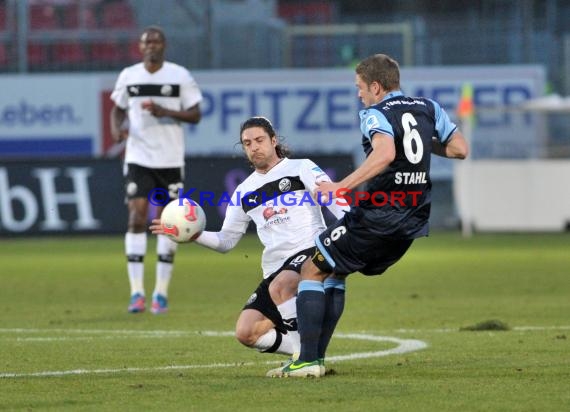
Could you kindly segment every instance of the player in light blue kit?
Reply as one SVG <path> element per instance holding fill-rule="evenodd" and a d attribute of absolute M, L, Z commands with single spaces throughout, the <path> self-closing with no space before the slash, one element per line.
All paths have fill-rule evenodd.
<path fill-rule="evenodd" d="M 301 353 L 299 359 L 283 367 L 269 371 L 267 376 L 319 377 L 324 374 L 324 359 L 326 350 L 341 312 L 334 308 L 344 304 L 344 294 L 329 296 L 325 293 L 325 285 L 341 288 L 344 281 L 328 277 L 334 272 L 338 278 L 358 271 L 367 276 L 380 275 L 401 258 L 417 237 L 427 236 L 431 202 L 430 157 L 432 153 L 445 157 L 463 159 L 468 155 L 468 145 L 462 134 L 437 102 L 426 98 L 405 96 L 400 89 L 400 76 L 398 63 L 387 55 L 376 54 L 360 62 L 355 69 L 358 94 L 365 108 L 359 112 L 363 148 L 367 157 L 355 171 L 339 182 L 323 182 L 316 190 L 326 197 L 327 193 L 336 194 L 339 189 L 354 189 L 366 182 L 365 191 L 359 193 L 361 202 L 316 238 L 316 254 L 302 265 L 297 302 L 298 327 L 301 338 Z M 386 201 L 379 193 L 386 194 L 391 201 Z"/>

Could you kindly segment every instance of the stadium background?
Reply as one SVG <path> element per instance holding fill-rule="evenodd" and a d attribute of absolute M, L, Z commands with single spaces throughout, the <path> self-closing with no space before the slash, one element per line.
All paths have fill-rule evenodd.
<path fill-rule="evenodd" d="M 405 93 L 436 98 L 470 134 L 473 159 L 457 168 L 448 160 L 433 159 L 434 199 L 432 226 L 437 229 L 458 229 L 482 231 L 564 231 L 570 221 L 570 195 L 565 182 L 570 172 L 570 128 L 567 99 L 555 99 L 570 93 L 570 5 L 566 1 L 499 0 L 477 1 L 464 5 L 451 1 L 429 2 L 225 0 L 168 0 L 164 1 L 92 0 L 0 0 L 0 235 L 17 236 L 62 233 L 124 233 L 126 221 L 122 200 L 121 147 L 111 145 L 108 129 L 109 93 L 121 67 L 140 61 L 136 44 L 142 28 L 154 23 L 164 27 L 168 40 L 167 58 L 190 68 L 205 93 L 204 120 L 196 127 L 187 127 L 188 186 L 218 193 L 232 190 L 237 180 L 249 171 L 236 144 L 239 122 L 253 114 L 270 116 L 297 156 L 312 156 L 335 176 L 342 176 L 361 159 L 352 68 L 359 58 L 378 52 L 391 54 L 402 63 L 402 83 Z M 475 113 L 459 118 L 456 109 L 463 95 L 470 90 Z M 224 209 L 206 206 L 210 229 L 218 228 Z"/>

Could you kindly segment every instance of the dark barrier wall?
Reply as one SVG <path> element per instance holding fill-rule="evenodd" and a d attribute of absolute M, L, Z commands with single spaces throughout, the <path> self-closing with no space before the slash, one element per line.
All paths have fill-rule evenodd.
<path fill-rule="evenodd" d="M 0 237 L 50 234 L 99 234 L 122 233 L 126 231 L 127 213 L 124 201 L 122 162 L 118 160 L 63 160 L 57 161 L 3 162 L 0 166 Z M 244 158 L 219 157 L 215 158 L 187 158 L 184 193 L 192 193 L 190 197 L 202 204 L 208 219 L 207 230 L 219 230 L 222 222 L 228 197 L 239 183 L 253 171 Z M 342 178 L 353 169 L 352 157 L 345 155 L 333 156 L 311 156 L 312 160 L 328 172 L 332 179 Z"/>

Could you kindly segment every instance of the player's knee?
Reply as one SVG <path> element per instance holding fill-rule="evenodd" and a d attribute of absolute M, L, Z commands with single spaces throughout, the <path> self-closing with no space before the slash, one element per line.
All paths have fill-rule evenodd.
<path fill-rule="evenodd" d="M 130 232 L 137 233 L 141 233 L 146 231 L 147 226 L 146 217 L 139 213 L 134 212 L 130 212 L 132 213 L 129 213 L 128 228 Z"/>
<path fill-rule="evenodd" d="M 238 341 L 242 344 L 248 347 L 254 347 L 255 343 L 257 342 L 258 336 L 256 336 L 250 328 L 238 326 L 236 327 L 235 336 Z"/>
<path fill-rule="evenodd" d="M 146 225 L 142 224 L 130 223 L 128 225 L 128 231 L 132 233 L 144 233 L 146 230 Z"/>

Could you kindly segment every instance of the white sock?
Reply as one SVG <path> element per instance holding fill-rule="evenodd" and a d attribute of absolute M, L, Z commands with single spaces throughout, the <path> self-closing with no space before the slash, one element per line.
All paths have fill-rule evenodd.
<path fill-rule="evenodd" d="M 172 275 L 174 255 L 177 249 L 177 243 L 169 239 L 163 235 L 157 235 L 157 254 L 159 259 L 156 265 L 156 281 L 153 295 L 160 294 L 167 298 L 169 285 Z"/>
<path fill-rule="evenodd" d="M 296 299 L 298 298 L 295 296 L 279 305 L 277 305 L 277 308 L 280 313 L 283 320 L 294 319 L 296 320 L 297 316 Z"/>
<path fill-rule="evenodd" d="M 257 341 L 255 342 L 254 347 L 261 352 L 263 352 L 270 348 L 275 344 L 277 331 L 276 330 L 272 328 L 266 333 L 260 337 L 259 337 Z"/>
<path fill-rule="evenodd" d="M 292 298 L 277 306 L 277 310 L 278 309 L 284 322 L 288 324 L 295 323 L 296 325 L 297 319 L 296 296 L 292 297 Z M 288 330 L 286 335 L 283 335 L 283 340 L 282 344 L 291 350 L 291 354 L 296 354 L 300 353 L 300 336 L 298 330 Z"/>
<path fill-rule="evenodd" d="M 272 328 L 271 330 L 270 330 L 259 338 L 254 345 L 255 348 L 261 352 L 264 352 L 271 348 L 275 345 L 278 334 L 280 334 L 282 339 L 280 344 L 278 348 L 270 353 L 276 353 L 291 356 L 299 351 L 300 345 L 298 335 L 296 332 L 297 339 L 294 338 L 291 332 L 289 332 L 285 335 L 284 335 Z"/>
<path fill-rule="evenodd" d="M 147 237 L 146 233 L 133 233 L 127 232 L 125 236 L 125 251 L 129 260 L 129 256 L 138 258 L 141 261 L 128 261 L 127 266 L 129 281 L 130 283 L 131 295 L 137 294 L 145 295 L 144 288 L 144 262 L 143 260 L 146 253 L 147 243 Z"/>

